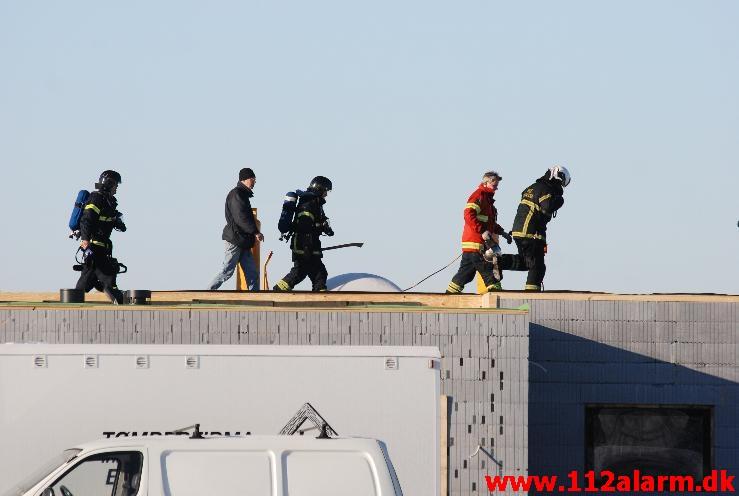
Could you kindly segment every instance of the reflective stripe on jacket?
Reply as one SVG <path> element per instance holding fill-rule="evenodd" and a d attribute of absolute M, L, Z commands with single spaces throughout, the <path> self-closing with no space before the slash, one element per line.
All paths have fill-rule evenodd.
<path fill-rule="evenodd" d="M 321 244 L 320 236 L 323 232 L 325 223 L 327 219 L 323 209 L 325 201 L 321 196 L 309 191 L 300 196 L 298 201 L 293 228 L 294 228 L 294 233 L 291 244 L 292 254 L 302 257 L 322 257 Z"/>
<path fill-rule="evenodd" d="M 462 252 L 478 252 L 482 250 L 484 243 L 482 236 L 482 232 L 489 231 L 494 234 L 499 234 L 505 231 L 497 223 L 497 211 L 494 205 L 494 193 L 490 188 L 480 185 L 469 197 L 464 209 L 464 226 L 462 236 Z"/>
<path fill-rule="evenodd" d="M 93 191 L 90 195 L 83 211 L 80 221 L 80 239 L 87 241 L 95 240 L 95 244 L 108 247 L 111 234 L 119 214 L 116 209 L 117 202 L 114 196 L 109 193 L 97 191 Z"/>
<path fill-rule="evenodd" d="M 546 228 L 553 215 L 564 203 L 562 186 L 558 180 L 551 180 L 544 176 L 523 191 L 513 225 L 512 236 L 518 238 L 546 240 Z"/>

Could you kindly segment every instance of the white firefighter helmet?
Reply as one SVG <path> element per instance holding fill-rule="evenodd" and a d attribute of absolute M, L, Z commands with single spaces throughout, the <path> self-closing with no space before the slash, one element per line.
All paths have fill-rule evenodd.
<path fill-rule="evenodd" d="M 558 179 L 562 182 L 562 186 L 564 187 L 568 186 L 571 180 L 571 175 L 568 170 L 568 169 L 563 166 L 555 166 L 549 169 L 550 173 L 550 179 Z"/>

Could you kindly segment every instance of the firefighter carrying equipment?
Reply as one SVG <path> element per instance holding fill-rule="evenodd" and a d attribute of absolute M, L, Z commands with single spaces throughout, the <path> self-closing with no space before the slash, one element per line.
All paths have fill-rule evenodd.
<path fill-rule="evenodd" d="M 462 236 L 462 251 L 468 253 L 479 253 L 484 250 L 484 241 L 482 234 L 487 231 L 499 235 L 506 232 L 497 222 L 497 210 L 494 205 L 494 190 L 482 183 L 469 197 L 464 209 L 464 226 Z"/>
<path fill-rule="evenodd" d="M 515 240 L 518 251 L 517 255 L 502 255 L 499 259 L 499 266 L 504 270 L 513 270 L 528 271 L 525 291 L 540 291 L 546 271 L 545 256 L 547 247 L 546 240 L 547 225 L 564 204 L 563 187 L 570 183 L 571 177 L 568 170 L 563 167 L 553 167 L 522 192 L 521 199 L 513 225 L 512 235 Z"/>
<path fill-rule="evenodd" d="M 497 269 L 497 255 L 494 248 L 497 244 L 494 234 L 500 235 L 506 232 L 497 222 L 497 211 L 494 205 L 494 195 L 495 189 L 490 187 L 486 183 L 482 183 L 469 197 L 464 210 L 464 226 L 462 236 L 462 257 L 458 271 L 452 279 L 447 288 L 447 293 L 461 293 L 465 285 L 474 279 L 476 272 L 480 273 L 488 291 L 501 290 L 500 273 Z"/>
<path fill-rule="evenodd" d="M 323 233 L 332 237 L 334 233 L 329 224 L 323 208 L 326 201 L 323 197 L 322 188 L 326 186 L 325 181 L 321 187 L 314 187 L 314 182 L 322 176 L 318 176 L 312 183 L 308 190 L 298 197 L 292 228 L 292 233 L 290 241 L 294 266 L 290 272 L 272 288 L 277 291 L 290 291 L 308 276 L 313 284 L 313 291 L 326 291 L 327 271 L 321 259 L 323 257 L 320 238 Z"/>
<path fill-rule="evenodd" d="M 552 180 L 550 170 L 523 191 L 513 225 L 511 235 L 517 239 L 532 239 L 545 241 L 547 225 L 556 214 L 556 211 L 564 204 L 562 181 L 558 178 Z"/>
<path fill-rule="evenodd" d="M 94 288 L 108 295 L 113 303 L 118 304 L 123 303 L 123 295 L 116 285 L 116 276 L 121 270 L 121 264 L 112 256 L 113 245 L 110 239 L 111 234 L 114 229 L 125 232 L 126 226 L 122 219 L 122 215 L 116 208 L 118 203 L 111 190 L 120 182 L 120 175 L 114 171 L 105 171 L 100 177 L 100 181 L 96 186 L 99 190 L 90 193 L 82 213 L 79 223 L 79 237 L 84 241 L 88 241 L 91 253 L 87 253 L 76 288 L 88 292 Z"/>

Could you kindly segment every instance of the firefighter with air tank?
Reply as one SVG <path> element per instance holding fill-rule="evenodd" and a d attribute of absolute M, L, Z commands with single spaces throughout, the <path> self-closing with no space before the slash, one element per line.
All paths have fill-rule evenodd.
<path fill-rule="evenodd" d="M 462 237 L 462 259 L 458 270 L 447 288 L 446 293 L 461 293 L 467 284 L 480 272 L 487 291 L 501 290 L 502 270 L 528 271 L 525 289 L 529 291 L 541 291 L 545 273 L 546 233 L 547 226 L 564 204 L 564 189 L 571 182 L 571 176 L 566 167 L 554 166 L 523 191 L 511 232 L 506 232 L 497 222 L 498 215 L 494 197 L 502 178 L 497 172 L 491 171 L 484 174 L 478 188 L 470 195 L 464 209 L 464 227 Z M 82 202 L 79 196 L 69 225 L 80 239 L 80 250 L 84 255 L 84 263 L 76 268 L 82 272 L 75 288 L 87 292 L 94 288 L 106 293 L 113 303 L 123 303 L 123 295 L 116 285 L 116 277 L 122 267 L 113 256 L 113 246 L 110 237 L 113 230 L 127 231 L 121 214 L 117 209 L 116 192 L 122 181 L 121 174 L 112 170 L 106 170 L 101 174 L 95 191 L 89 194 L 84 190 L 79 192 L 88 196 Z M 332 188 L 332 182 L 325 176 L 315 176 L 306 191 L 288 192 L 280 220 L 279 231 L 290 241 L 293 267 L 272 289 L 276 291 L 290 291 L 307 277 L 311 280 L 313 291 L 326 291 L 328 274 L 322 259 L 321 235 L 334 236 L 323 207 Z M 510 243 L 515 240 L 518 254 L 502 254 L 498 242 L 498 237 L 503 237 Z M 361 246 L 362 242 L 327 247 L 333 249 L 348 246 Z M 75 217 L 79 226 L 77 232 L 73 226 Z"/>
<path fill-rule="evenodd" d="M 325 266 L 322 261 L 323 256 L 320 239 L 321 235 L 333 236 L 334 234 L 323 208 L 328 194 L 332 188 L 332 182 L 325 176 L 316 176 L 311 182 L 307 190 L 294 193 L 286 200 L 287 204 L 294 203 L 294 207 L 286 208 L 283 204 L 283 216 L 280 220 L 281 225 L 284 221 L 286 226 L 279 229 L 288 238 L 291 246 L 293 266 L 292 270 L 272 288 L 276 291 L 290 291 L 307 277 L 312 281 L 312 291 L 326 291 L 328 274 Z"/>
<path fill-rule="evenodd" d="M 122 182 L 121 174 L 112 170 L 106 170 L 100 175 L 99 180 L 95 185 L 96 191 L 91 192 L 85 204 L 78 207 L 82 209 L 79 226 L 80 249 L 83 253 L 84 261 L 81 267 L 81 274 L 75 288 L 89 293 L 93 288 L 106 294 L 114 304 L 123 304 L 123 295 L 116 285 L 116 279 L 120 269 L 118 261 L 112 256 L 113 244 L 110 238 L 113 230 L 125 232 L 126 228 L 122 215 L 117 209 L 117 201 L 115 197 L 118 187 Z"/>

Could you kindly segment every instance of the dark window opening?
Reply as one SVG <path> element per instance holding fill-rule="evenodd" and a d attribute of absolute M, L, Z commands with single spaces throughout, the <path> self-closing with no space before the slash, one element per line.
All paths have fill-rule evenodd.
<path fill-rule="evenodd" d="M 593 470 L 598 478 L 601 471 L 608 470 L 617 475 L 631 475 L 635 469 L 644 475 L 690 475 L 698 479 L 708 475 L 712 467 L 712 408 L 708 406 L 661 405 L 657 406 L 623 405 L 587 405 L 585 413 L 585 441 L 586 445 L 585 470 Z"/>

